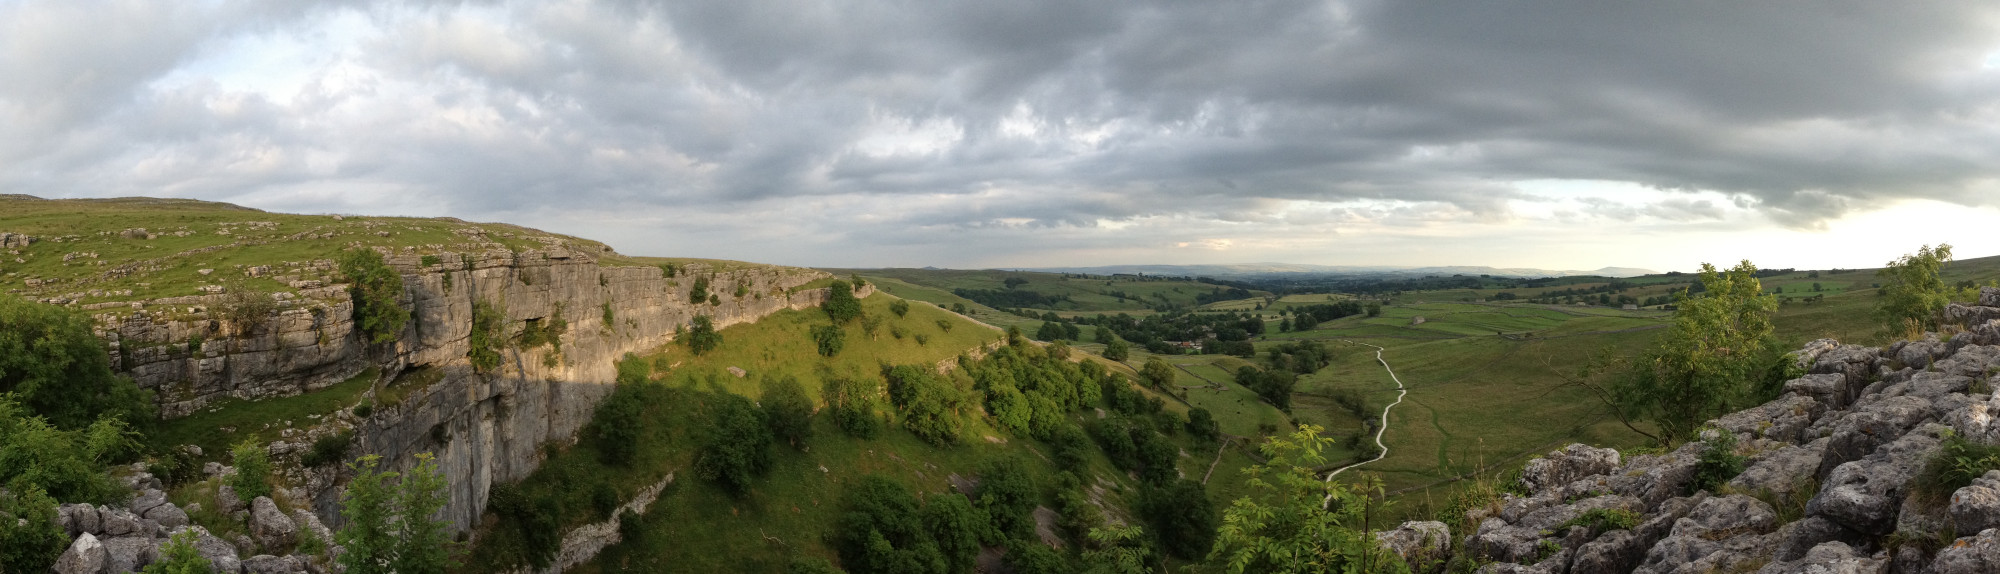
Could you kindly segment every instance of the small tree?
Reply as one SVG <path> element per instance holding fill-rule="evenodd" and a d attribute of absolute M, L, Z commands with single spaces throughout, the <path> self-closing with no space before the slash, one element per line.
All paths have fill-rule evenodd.
<path fill-rule="evenodd" d="M 696 470 L 703 478 L 714 481 L 725 490 L 738 497 L 748 492 L 751 480 L 768 469 L 771 463 L 770 444 L 772 437 L 762 413 L 745 398 L 729 393 L 716 393 L 711 404 L 711 423 L 695 464 Z"/>
<path fill-rule="evenodd" d="M 899 318 L 905 317 L 910 309 L 910 305 L 907 300 L 897 299 L 889 304 L 889 310 Z"/>
<path fill-rule="evenodd" d="M 1370 489 L 1379 493 L 1379 486 L 1355 488 L 1319 478 L 1315 469 L 1327 463 L 1321 452 L 1334 440 L 1320 435 L 1321 427 L 1305 424 L 1289 437 L 1273 437 L 1260 448 L 1270 462 L 1245 469 L 1250 487 L 1261 494 L 1237 499 L 1224 513 L 1208 561 L 1220 563 L 1225 571 L 1234 574 L 1249 572 L 1296 573 L 1319 572 L 1407 572 L 1407 564 L 1377 544 L 1365 521 Z"/>
<path fill-rule="evenodd" d="M 838 325 L 819 325 L 811 328 L 810 333 L 819 354 L 825 357 L 832 357 L 837 355 L 842 349 L 844 345 L 844 330 Z"/>
<path fill-rule="evenodd" d="M 349 291 L 353 301 L 355 322 L 372 343 L 379 344 L 394 341 L 400 334 L 411 315 L 398 301 L 404 290 L 403 277 L 385 263 L 381 255 L 372 249 L 357 248 L 343 251 L 338 258 L 339 269 L 350 283 Z"/>
<path fill-rule="evenodd" d="M 1948 244 L 1939 244 L 1935 249 L 1925 244 L 1914 254 L 1907 254 L 1889 263 L 1876 274 L 1882 280 L 1876 314 L 1888 333 L 1895 334 L 1916 334 L 1938 328 L 1939 313 L 1949 302 L 1949 290 L 1939 275 L 1943 266 L 1952 260 L 1952 247 Z"/>
<path fill-rule="evenodd" d="M 1201 407 L 1193 407 L 1188 412 L 1188 420 L 1185 426 L 1190 435 L 1205 441 L 1212 441 L 1220 437 L 1219 425 L 1209 410 Z"/>
<path fill-rule="evenodd" d="M 822 385 L 822 399 L 826 401 L 829 414 L 838 427 L 848 435 L 858 438 L 873 438 L 881 425 L 876 413 L 876 397 L 879 393 L 879 386 L 874 380 L 834 376 L 826 379 Z"/>
<path fill-rule="evenodd" d="M 20 405 L 45 418 L 48 423 L 65 430 L 81 429 L 106 414 L 142 426 L 156 419 L 151 392 L 142 390 L 128 378 L 115 375 L 104 343 L 93 334 L 91 320 L 61 307 L 28 301 L 12 294 L 0 296 L 0 393 L 12 393 Z"/>
<path fill-rule="evenodd" d="M 258 443 L 253 437 L 236 445 L 232 450 L 236 473 L 230 483 L 238 495 L 246 501 L 262 496 L 270 496 L 271 490 L 269 479 L 272 469 L 267 450 L 264 445 Z"/>
<path fill-rule="evenodd" d="M 1158 389 L 1166 389 L 1175 382 L 1176 376 L 1174 369 L 1171 365 L 1157 357 L 1150 357 L 1141 369 L 1140 376 L 1148 386 Z"/>
<path fill-rule="evenodd" d="M 829 295 L 827 300 L 823 305 L 823 309 L 835 324 L 844 324 L 861 316 L 863 312 L 860 301 L 854 296 L 852 285 L 845 281 L 835 280 L 829 287 Z"/>
<path fill-rule="evenodd" d="M 469 339 L 467 356 L 469 362 L 476 372 L 487 373 L 498 369 L 502 364 L 502 356 L 499 350 L 503 347 L 505 318 L 505 312 L 496 306 L 482 300 L 473 302 L 473 319 Z"/>
<path fill-rule="evenodd" d="M 347 522 L 334 537 L 344 551 L 336 560 L 349 574 L 441 574 L 456 565 L 450 556 L 454 544 L 448 536 L 445 523 L 432 517 L 445 506 L 446 482 L 431 453 L 418 454 L 419 464 L 406 476 L 379 470 L 380 456 L 366 455 L 348 466 L 357 474 L 341 497 L 342 515 Z"/>
<path fill-rule="evenodd" d="M 1129 345 L 1122 340 L 1115 338 L 1106 343 L 1102 356 L 1107 359 L 1121 362 L 1129 358 Z"/>
<path fill-rule="evenodd" d="M 812 435 L 811 421 L 814 405 L 796 378 L 789 374 L 765 384 L 759 402 L 773 436 L 795 447 L 805 447 L 805 441 Z"/>
<path fill-rule="evenodd" d="M 1142 527 L 1115 525 L 1091 529 L 1088 534 L 1090 547 L 1082 552 L 1082 558 L 1087 567 L 1086 574 L 1145 574 L 1151 570 L 1145 565 L 1152 555 L 1151 548 L 1145 543 L 1146 535 Z"/>
<path fill-rule="evenodd" d="M 692 284 L 689 299 L 690 304 L 698 304 L 709 301 L 710 296 L 708 290 L 710 283 L 709 277 L 704 276 L 698 276 Z"/>
<path fill-rule="evenodd" d="M 57 521 L 57 504 L 40 488 L 31 482 L 17 481 L 0 494 L 0 572 L 46 572 L 68 545 L 68 538 Z"/>
<path fill-rule="evenodd" d="M 213 571 L 211 562 L 199 553 L 195 545 L 198 537 L 194 529 L 183 529 L 173 534 L 167 543 L 159 549 L 160 559 L 146 566 L 143 570 L 144 574 L 208 574 Z"/>
<path fill-rule="evenodd" d="M 688 334 L 688 344 L 690 349 L 695 355 L 699 356 L 718 347 L 722 342 L 722 337 L 715 328 L 712 319 L 705 315 L 699 315 L 694 318 Z"/>
<path fill-rule="evenodd" d="M 1627 376 L 1613 383 L 1609 393 L 1625 418 L 1636 414 L 1657 422 L 1662 443 L 1672 444 L 1690 437 L 1703 421 L 1725 414 L 1730 406 L 1750 393 L 1758 373 L 1768 366 L 1773 343 L 1771 316 L 1777 308 L 1776 297 L 1762 292 L 1753 263 L 1745 261 L 1724 273 L 1705 263 L 1700 274 L 1701 294 L 1677 297 L 1678 308 L 1672 328 L 1660 338 L 1653 349 L 1642 355 Z"/>

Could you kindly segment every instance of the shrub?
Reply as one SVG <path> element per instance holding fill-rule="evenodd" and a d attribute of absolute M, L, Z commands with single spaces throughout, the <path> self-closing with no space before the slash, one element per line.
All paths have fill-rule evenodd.
<path fill-rule="evenodd" d="M 0 492 L 0 572 L 47 572 L 68 545 L 68 537 L 57 522 L 57 503 L 41 489 L 30 483 L 22 483 L 5 492 Z"/>
<path fill-rule="evenodd" d="M 745 398 L 729 393 L 716 393 L 711 404 L 711 420 L 695 464 L 696 470 L 701 477 L 715 482 L 726 491 L 737 496 L 746 495 L 752 479 L 766 471 L 771 463 L 771 434 L 762 413 Z"/>
<path fill-rule="evenodd" d="M 710 296 L 708 290 L 710 283 L 709 278 L 705 276 L 700 276 L 695 279 L 690 292 L 689 301 L 692 304 L 699 304 L 708 300 Z"/>
<path fill-rule="evenodd" d="M 2000 469 L 2000 446 L 1988 445 L 1969 440 L 1953 431 L 1947 430 L 1938 449 L 1930 456 L 1912 482 L 1911 488 L 1917 500 L 1935 507 L 1942 506 L 1959 489 L 1969 485 L 1990 470 Z"/>
<path fill-rule="evenodd" d="M 1711 429 L 1705 434 L 1712 433 L 1713 438 L 1705 440 L 1696 465 L 1693 476 L 1688 485 L 1687 492 L 1692 493 L 1704 490 L 1713 491 L 1742 472 L 1746 465 L 1746 458 L 1735 453 L 1736 439 L 1732 433 L 1721 429 Z"/>
<path fill-rule="evenodd" d="M 833 357 L 841 351 L 844 345 L 844 331 L 839 325 L 821 325 L 810 328 L 810 334 L 815 343 L 818 353 L 825 357 Z"/>
<path fill-rule="evenodd" d="M 822 384 L 822 398 L 827 404 L 828 413 L 837 426 L 848 435 L 858 438 L 873 438 L 881 425 L 876 413 L 876 398 L 880 387 L 872 380 L 840 377 L 828 377 Z"/>
<path fill-rule="evenodd" d="M 248 501 L 259 496 L 271 496 L 271 488 L 269 479 L 272 469 L 267 449 L 252 437 L 236 445 L 232 450 L 232 455 L 236 472 L 231 481 L 231 485 L 243 500 Z"/>
<path fill-rule="evenodd" d="M 907 300 L 897 299 L 889 304 L 888 309 L 899 318 L 905 317 L 910 309 L 910 306 Z"/>
<path fill-rule="evenodd" d="M 942 333 L 948 333 L 952 330 L 953 324 L 949 319 L 937 319 L 935 323 Z"/>
<path fill-rule="evenodd" d="M 1636 527 L 1641 521 L 1641 516 L 1637 513 L 1627 510 L 1612 508 L 1594 508 L 1584 512 L 1573 518 L 1556 526 L 1551 530 L 1559 532 L 1574 526 L 1581 526 L 1596 533 L 1600 533 L 1615 530 L 1629 530 Z"/>
<path fill-rule="evenodd" d="M 352 412 L 355 417 L 365 419 L 372 415 L 373 406 L 373 402 L 364 402 L 352 408 Z"/>
<path fill-rule="evenodd" d="M 398 472 L 378 472 L 379 456 L 363 456 L 357 465 L 349 465 L 356 474 L 341 497 L 342 515 L 346 523 L 336 534 L 336 542 L 345 549 L 336 561 L 350 574 L 403 573 L 442 573 L 455 566 L 446 523 L 431 518 L 445 507 L 447 482 L 430 453 L 417 454 L 419 463 L 392 486 L 389 481 L 399 478 Z"/>
<path fill-rule="evenodd" d="M 309 468 L 322 466 L 342 461 L 348 452 L 352 442 L 353 435 L 352 431 L 344 431 L 327 435 L 315 440 L 308 452 L 301 457 L 301 464 Z"/>
<path fill-rule="evenodd" d="M 130 379 L 114 375 L 104 343 L 92 334 L 91 320 L 63 308 L 29 301 L 13 295 L 0 296 L 0 393 L 12 393 L 19 404 L 59 429 L 80 429 L 105 416 L 112 416 L 136 425 L 147 425 L 156 419 L 151 393 L 140 389 Z"/>
<path fill-rule="evenodd" d="M 698 356 L 716 348 L 722 343 L 722 335 L 715 329 L 712 319 L 705 315 L 701 315 L 694 318 L 688 334 L 688 344 L 691 352 Z"/>
<path fill-rule="evenodd" d="M 1198 559 L 1206 555 L 1216 536 L 1218 522 L 1216 513 L 1202 484 L 1193 480 L 1181 479 L 1159 488 L 1147 488 L 1142 491 L 1139 510 L 1158 541 L 1158 546 L 1169 554 L 1187 560 Z"/>
<path fill-rule="evenodd" d="M 421 255 L 420 262 L 423 267 L 430 267 L 437 266 L 442 264 L 442 259 L 439 255 Z"/>
<path fill-rule="evenodd" d="M 988 462 L 981 470 L 979 486 L 975 498 L 976 505 L 986 513 L 996 530 L 1009 537 L 1024 538 L 1032 535 L 1035 523 L 1032 515 L 1040 497 L 1031 478 L 1026 474 L 1024 461 L 1003 459 Z"/>
<path fill-rule="evenodd" d="M 796 378 L 790 375 L 786 375 L 773 381 L 766 381 L 759 402 L 774 438 L 784 441 L 795 447 L 804 447 L 806 439 L 811 436 L 811 421 L 814 405 Z"/>
<path fill-rule="evenodd" d="M 649 391 L 656 387 L 642 382 L 628 382 L 625 374 L 630 364 L 645 365 L 641 360 L 629 358 L 619 363 L 621 374 L 617 388 L 597 407 L 586 430 L 603 463 L 613 466 L 631 467 L 641 451 L 644 425 L 643 419 Z"/>
<path fill-rule="evenodd" d="M 166 544 L 159 548 L 160 559 L 146 566 L 143 571 L 146 574 L 207 574 L 212 571 L 212 563 L 199 553 L 195 545 L 198 537 L 193 529 L 176 532 Z"/>
<path fill-rule="evenodd" d="M 604 302 L 601 307 L 602 314 L 601 315 L 602 328 L 606 331 L 612 331 L 615 327 L 615 315 L 612 307 L 609 302 Z"/>
<path fill-rule="evenodd" d="M 821 306 L 835 324 L 843 324 L 858 318 L 862 315 L 863 311 L 860 301 L 852 293 L 853 286 L 845 281 L 836 280 L 831 283 L 827 301 Z"/>
<path fill-rule="evenodd" d="M 1876 314 L 1886 331 L 1894 335 L 1919 335 L 1926 330 L 1934 330 L 1939 327 L 1938 314 L 1949 302 L 1948 288 L 1939 276 L 1940 268 L 1952 261 L 1952 247 L 1948 244 L 1940 244 L 1935 249 L 1927 245 L 1920 248 L 1917 253 L 1899 257 L 1877 272 L 1877 276 L 1883 279 L 1877 303 Z"/>
<path fill-rule="evenodd" d="M 1219 425 L 1213 417 L 1211 412 L 1204 408 L 1194 407 L 1188 411 L 1188 417 L 1185 427 L 1189 434 L 1205 441 L 1213 441 L 1220 437 Z"/>
<path fill-rule="evenodd" d="M 592 509 L 595 513 L 596 520 L 604 520 L 611 518 L 618 510 L 622 502 L 617 489 L 607 482 L 600 481 L 593 484 L 590 498 Z"/>
<path fill-rule="evenodd" d="M 1107 343 L 1102 355 L 1105 359 L 1122 362 L 1129 358 L 1129 345 L 1120 339 L 1113 339 Z"/>
<path fill-rule="evenodd" d="M 520 547 L 503 549 L 503 560 L 510 560 L 516 564 L 526 564 L 536 569 L 547 568 L 560 548 L 563 531 L 559 520 L 563 510 L 560 499 L 545 495 L 530 499 L 514 484 L 495 484 L 489 496 L 489 509 L 503 519 L 499 522 L 503 528 L 511 528 L 521 542 Z"/>
<path fill-rule="evenodd" d="M 381 255 L 372 249 L 357 248 L 343 251 L 338 258 L 339 269 L 350 283 L 349 291 L 354 303 L 354 321 L 375 345 L 396 340 L 410 317 L 410 313 L 397 302 L 404 289 L 402 276 L 385 264 Z"/>
<path fill-rule="evenodd" d="M 470 333 L 467 357 L 475 371 L 485 373 L 494 371 L 502 365 L 502 356 L 500 352 L 504 338 L 505 311 L 484 301 L 474 301 L 473 307 L 472 327 Z"/>

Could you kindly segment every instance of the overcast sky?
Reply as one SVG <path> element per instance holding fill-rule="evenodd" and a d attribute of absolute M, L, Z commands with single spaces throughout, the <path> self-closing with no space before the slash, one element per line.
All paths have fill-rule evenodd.
<path fill-rule="evenodd" d="M 1276 262 L 1346 265 L 1482 265 L 1577 269 L 1624 266 L 1671 270 L 1748 258 L 1766 267 L 1871 267 L 1925 243 L 1952 242 L 1961 258 L 2000 254 L 2000 10 L 1988 2 L 1634 2 L 976 1 L 371 2 L 0 0 L 0 191 L 52 197 L 161 196 L 199 198 L 287 212 L 438 216 L 517 223 L 607 241 L 629 254 L 714 257 L 799 265 L 957 267 Z"/>

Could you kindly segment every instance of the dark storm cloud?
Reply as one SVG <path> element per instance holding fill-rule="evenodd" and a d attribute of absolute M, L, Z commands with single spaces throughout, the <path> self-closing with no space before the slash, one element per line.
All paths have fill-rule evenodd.
<path fill-rule="evenodd" d="M 0 2 L 0 187 L 52 195 L 168 194 L 250 202 L 283 209 L 444 213 L 473 217 L 598 212 L 677 214 L 781 242 L 839 235 L 804 249 L 1009 236 L 1146 221 L 1196 228 L 1331 229 L 1346 221 L 1508 221 L 1516 201 L 1540 201 L 1514 184 L 1531 180 L 1603 180 L 1659 189 L 1718 192 L 1788 225 L 1805 227 L 1902 197 L 1984 206 L 2000 205 L 2000 21 L 1979 3 L 1906 3 L 1248 2 L 692 1 L 687 2 L 243 4 Z M 1664 201 L 1586 202 L 1579 213 L 1615 220 L 1717 220 L 1725 206 L 1692 196 Z M 282 39 L 308 55 L 268 70 L 246 39 Z M 1335 207 L 1287 213 L 1287 200 L 1408 202 L 1404 208 Z M 1166 244 L 1167 233 L 1127 231 L 1125 238 L 1068 237 L 1107 245 Z M 302 73 L 278 94 L 239 79 Z M 695 248 L 743 249 L 727 241 L 683 237 Z"/>

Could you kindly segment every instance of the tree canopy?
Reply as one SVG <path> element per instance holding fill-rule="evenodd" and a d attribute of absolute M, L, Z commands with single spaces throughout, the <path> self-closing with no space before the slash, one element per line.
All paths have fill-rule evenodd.
<path fill-rule="evenodd" d="M 1886 265 L 1876 273 L 1882 282 L 1875 314 L 1888 333 L 1900 335 L 1916 334 L 1938 328 L 1939 313 L 1949 302 L 1947 287 L 1940 276 L 1941 268 L 1952 260 L 1952 247 L 1948 244 L 1940 244 L 1934 248 L 1927 245 L 1921 247 L 1916 253 L 1904 255 Z"/>
<path fill-rule="evenodd" d="M 80 429 L 107 415 L 135 425 L 147 425 L 156 418 L 151 393 L 137 387 L 130 379 L 113 374 L 105 344 L 94 335 L 88 319 L 63 308 L 29 301 L 13 296 L 0 296 L 0 393 L 13 393 L 18 402 L 59 429 Z"/>
<path fill-rule="evenodd" d="M 1628 417 L 1647 418 L 1658 424 L 1661 442 L 1672 443 L 1690 438 L 1702 422 L 1726 413 L 1729 407 L 1750 395 L 1762 370 L 1770 366 L 1776 345 L 1771 336 L 1773 329 L 1771 318 L 1777 307 L 1776 297 L 1762 292 L 1755 265 L 1745 260 L 1725 272 L 1705 263 L 1700 274 L 1701 293 L 1679 297 L 1673 325 L 1633 366 L 1626 376 L 1613 383 L 1614 405 Z"/>

